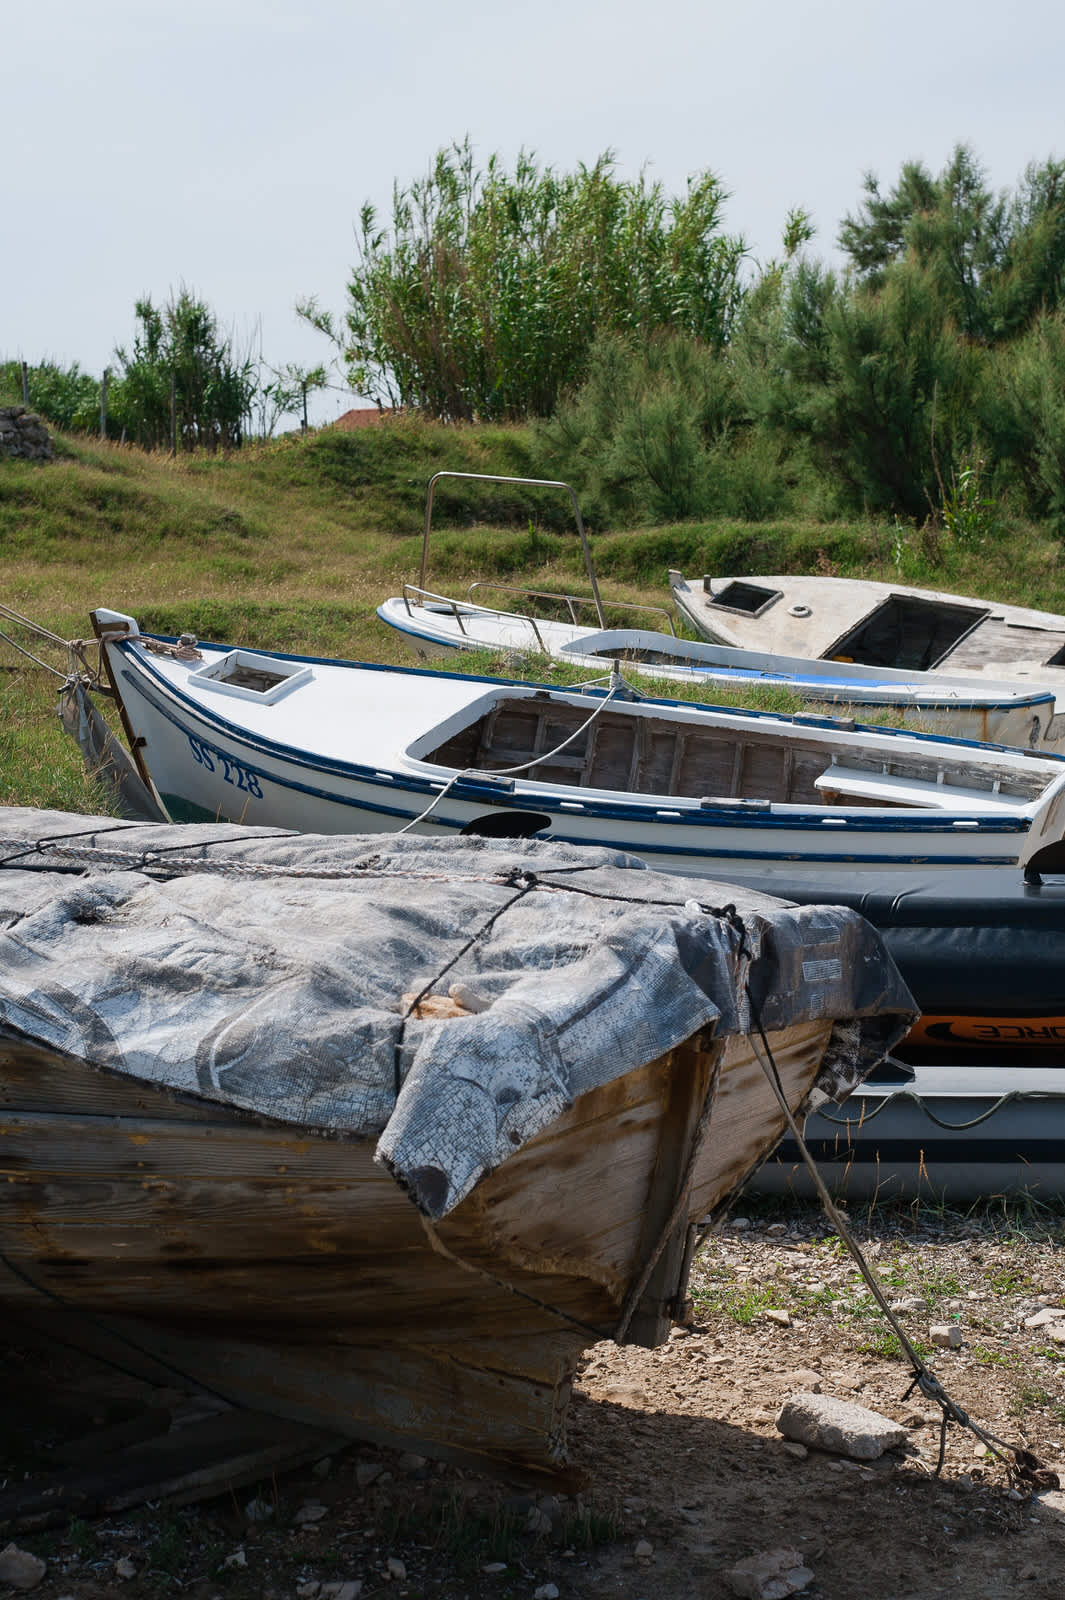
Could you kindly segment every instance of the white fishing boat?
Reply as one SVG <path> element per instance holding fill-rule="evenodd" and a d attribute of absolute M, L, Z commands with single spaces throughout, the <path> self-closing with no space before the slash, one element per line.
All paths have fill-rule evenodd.
<path fill-rule="evenodd" d="M 606 613 L 575 491 L 562 482 L 443 471 L 429 480 L 419 580 L 377 607 L 380 619 L 399 633 L 416 658 L 428 662 L 457 650 L 485 649 L 536 654 L 573 667 L 602 670 L 605 661 L 623 662 L 627 673 L 705 687 L 707 695 L 766 686 L 784 687 L 813 706 L 834 710 L 853 708 L 866 721 L 897 720 L 925 731 L 978 740 L 1036 747 L 1044 740 L 1056 708 L 1051 690 L 1020 684 L 936 677 L 895 666 L 814 662 L 805 657 L 678 638 L 668 609 L 612 600 L 610 611 L 638 618 L 639 626 L 606 627 Z M 591 592 L 590 597 L 478 580 L 463 600 L 426 589 L 435 490 L 442 479 L 564 491 L 571 503 Z M 505 607 L 481 603 L 490 591 L 508 596 Z M 587 612 L 594 611 L 595 625 L 588 626 Z"/>
<path fill-rule="evenodd" d="M 816 873 L 827 863 L 893 866 L 998 864 L 1037 869 L 1065 847 L 1065 757 L 865 726 L 821 716 L 787 716 L 638 697 L 615 671 L 604 685 L 565 690 L 472 675 L 344 662 L 142 635 L 132 616 L 100 609 L 93 614 L 105 672 L 141 775 L 173 820 L 224 819 L 330 833 L 402 831 L 531 835 L 627 850 L 673 872 L 719 873 L 726 862 Z"/>
<path fill-rule="evenodd" d="M 628 674 L 687 685 L 698 684 L 711 700 L 716 694 L 767 686 L 786 689 L 814 706 L 839 711 L 851 709 L 873 723 L 886 715 L 926 731 L 977 740 L 1038 747 L 1056 712 L 1052 690 L 1011 684 L 982 683 L 887 668 L 841 664 L 680 639 L 675 634 L 638 628 L 592 628 L 535 614 L 535 610 L 511 611 L 435 594 L 409 584 L 377 608 L 379 618 L 398 632 L 417 659 L 431 662 L 463 649 L 534 653 L 565 665 L 595 671 L 616 660 Z M 544 596 L 547 601 L 561 599 L 577 607 L 579 596 Z"/>
<path fill-rule="evenodd" d="M 779 651 L 813 660 L 908 670 L 976 682 L 992 680 L 1035 685 L 1055 694 L 1057 713 L 1041 737 L 1054 742 L 1065 734 L 1065 617 L 1028 608 L 883 582 L 815 576 L 704 577 L 696 583 L 671 570 L 671 591 L 679 613 L 709 642 L 734 648 Z"/>

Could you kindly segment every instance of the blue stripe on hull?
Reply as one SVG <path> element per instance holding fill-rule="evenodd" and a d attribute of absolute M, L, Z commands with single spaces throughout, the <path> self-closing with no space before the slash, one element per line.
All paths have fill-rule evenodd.
<path fill-rule="evenodd" d="M 551 837 L 577 845 L 627 851 L 635 855 L 674 858 L 705 856 L 708 861 L 746 861 L 754 863 L 807 863 L 810 853 L 749 849 L 706 848 L 693 843 L 628 842 L 615 834 L 601 838 L 562 831 L 570 818 L 552 797 L 538 794 L 496 795 L 459 783 L 450 792 L 457 799 L 480 803 L 488 810 L 547 811 L 553 818 Z M 373 770 L 340 763 L 312 766 L 290 747 L 252 739 L 244 730 L 204 713 L 196 703 L 163 680 L 166 694 L 190 709 L 198 724 L 222 733 L 233 743 L 309 769 L 333 774 L 374 787 L 411 794 L 421 802 L 439 793 L 440 782 L 405 775 L 393 784 Z M 701 810 L 685 817 L 682 825 L 697 828 L 736 828 L 746 832 L 807 831 L 825 837 L 824 817 L 819 812 L 791 818 L 743 812 Z M 1013 865 L 1018 858 L 999 855 L 824 852 L 817 851 L 816 861 L 828 865 L 914 866 Z M 361 798 L 351 797 L 241 761 L 244 768 L 263 781 L 322 801 L 404 824 L 414 820 L 420 812 Z M 887 818 L 880 821 L 848 820 L 847 833 L 925 832 L 955 835 L 951 820 L 924 818 L 899 821 Z M 185 738 L 193 737 L 217 756 L 230 754 L 198 732 L 194 733 L 145 684 L 138 673 L 125 668 L 120 676 Z M 628 805 L 582 801 L 588 821 L 611 820 L 652 824 L 656 820 Z M 997 834 L 1027 832 L 1029 823 L 1015 819 L 981 819 L 976 832 Z M 434 815 L 425 824 L 458 834 L 465 823 Z M 214 814 L 185 797 L 171 797 L 213 819 Z"/>

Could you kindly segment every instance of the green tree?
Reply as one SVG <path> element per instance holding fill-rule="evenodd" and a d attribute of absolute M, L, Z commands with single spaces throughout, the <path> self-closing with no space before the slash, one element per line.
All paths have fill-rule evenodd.
<path fill-rule="evenodd" d="M 81 370 L 76 362 L 66 369 L 53 362 L 43 362 L 27 368 L 27 377 L 30 405 L 56 427 L 61 429 L 86 431 L 99 426 L 100 382 Z M 7 404 L 21 404 L 23 394 L 21 361 L 0 362 L 0 400 Z"/>
<path fill-rule="evenodd" d="M 866 174 L 864 204 L 857 214 L 844 218 L 838 241 L 851 260 L 858 283 L 866 289 L 880 289 L 907 260 L 930 273 L 963 336 L 991 345 L 1020 331 L 1040 313 L 1060 306 L 1065 283 L 1065 163 L 1054 161 L 1028 166 L 1014 194 L 994 195 L 987 185 L 985 172 L 968 146 L 958 145 L 940 175 L 934 179 L 920 163 L 905 164 L 895 187 L 884 196 L 874 175 Z"/>
<path fill-rule="evenodd" d="M 138 301 L 135 309 L 138 326 L 131 349 L 115 349 L 123 371 L 109 398 L 109 412 L 128 437 L 149 448 L 167 446 L 171 436 L 171 392 L 173 384 L 178 449 L 182 450 L 232 448 L 241 444 L 258 385 L 257 366 L 250 356 L 237 353 L 231 339 L 222 335 L 212 311 L 184 287 L 160 309 L 148 298 Z"/>
<path fill-rule="evenodd" d="M 611 153 L 563 175 L 523 154 L 509 173 L 496 155 L 479 171 L 469 140 L 439 152 L 429 176 L 393 191 L 391 227 L 382 227 L 372 206 L 362 208 L 359 230 L 359 258 L 348 287 L 348 307 L 342 327 L 310 301 L 302 312 L 343 349 L 354 389 L 393 404 L 422 407 L 434 416 L 454 420 L 511 420 L 552 414 L 560 396 L 584 379 L 593 340 L 602 332 L 651 334 L 662 329 L 685 331 L 713 347 L 723 347 L 742 294 L 740 271 L 746 247 L 720 228 L 725 194 L 716 176 L 706 172 L 691 180 L 683 197 L 668 198 L 658 183 L 619 180 Z"/>

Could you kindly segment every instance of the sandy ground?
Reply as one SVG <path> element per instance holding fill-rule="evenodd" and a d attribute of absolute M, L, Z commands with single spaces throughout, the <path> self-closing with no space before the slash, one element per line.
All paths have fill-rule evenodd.
<path fill-rule="evenodd" d="M 957 1593 L 967 1600 L 1065 1600 L 1065 1491 L 1012 1487 L 1005 1468 L 966 1430 L 952 1426 L 938 1478 L 939 1410 L 909 1388 L 910 1372 L 850 1260 L 817 1213 L 797 1210 L 774 1222 L 734 1220 L 699 1256 L 693 1275 L 693 1320 L 655 1352 L 601 1344 L 588 1351 L 570 1414 L 570 1455 L 583 1487 L 571 1495 L 546 1495 L 410 1456 L 354 1445 L 312 1468 L 190 1508 L 157 1506 L 16 1541 L 46 1560 L 47 1572 L 32 1592 L 46 1600 L 187 1595 L 202 1600 L 444 1597 L 448 1600 L 561 1600 L 712 1600 L 733 1595 L 728 1574 L 745 1557 L 781 1546 L 794 1546 L 813 1575 L 803 1594 L 834 1600 L 918 1600 Z M 929 1356 L 949 1393 L 984 1428 L 1065 1474 L 1065 1342 L 1056 1342 L 1053 1319 L 1025 1326 L 1047 1308 L 1065 1306 L 1065 1255 L 1055 1226 L 1014 1217 L 965 1222 L 931 1215 L 868 1219 L 858 1233 L 910 1337 L 927 1350 L 933 1323 L 959 1327 L 962 1346 Z M 905 1449 L 862 1466 L 783 1441 L 773 1421 L 783 1398 L 802 1389 L 857 1401 L 908 1427 Z"/>

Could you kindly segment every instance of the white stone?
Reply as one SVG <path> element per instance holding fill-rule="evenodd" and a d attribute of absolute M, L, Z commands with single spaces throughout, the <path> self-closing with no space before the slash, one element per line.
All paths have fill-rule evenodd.
<path fill-rule="evenodd" d="M 393 1557 L 388 1557 L 386 1565 L 386 1570 L 389 1577 L 395 1580 L 405 1580 L 407 1575 L 405 1563 L 401 1559 Z"/>
<path fill-rule="evenodd" d="M 859 1460 L 875 1460 L 886 1450 L 900 1446 L 906 1442 L 907 1430 L 900 1425 L 862 1406 L 831 1396 L 800 1392 L 786 1398 L 776 1417 L 776 1426 L 783 1436 L 805 1445 L 823 1449 Z"/>
<path fill-rule="evenodd" d="M 133 1561 L 128 1557 L 122 1557 L 115 1563 L 114 1570 L 116 1576 L 123 1580 L 128 1580 L 137 1576 L 137 1569 Z"/>
<path fill-rule="evenodd" d="M 224 1561 L 224 1566 L 231 1569 L 240 1568 L 246 1568 L 248 1564 L 246 1553 L 243 1548 L 239 1549 L 227 1556 Z"/>
<path fill-rule="evenodd" d="M 797 1369 L 787 1375 L 788 1386 L 810 1393 L 820 1393 L 822 1388 L 822 1380 L 821 1375 L 812 1369 Z"/>
<path fill-rule="evenodd" d="M 940 1348 L 957 1349 L 961 1347 L 963 1342 L 962 1329 L 956 1324 L 933 1324 L 928 1332 L 932 1344 Z"/>
<path fill-rule="evenodd" d="M 413 1473 L 419 1471 L 427 1465 L 427 1457 L 411 1452 L 405 1452 L 400 1456 L 398 1464 L 401 1471 Z"/>
<path fill-rule="evenodd" d="M 1047 1331 L 1047 1335 L 1052 1342 L 1056 1344 L 1065 1344 L 1065 1323 L 1058 1323 L 1050 1326 Z"/>
<path fill-rule="evenodd" d="M 633 1552 L 634 1556 L 638 1559 L 647 1560 L 654 1556 L 654 1546 L 647 1539 L 642 1539 L 635 1544 Z"/>
<path fill-rule="evenodd" d="M 12 1541 L 0 1553 L 0 1582 L 7 1584 L 16 1589 L 27 1590 L 37 1585 L 43 1578 L 47 1569 L 44 1561 L 30 1552 L 22 1550 Z"/>
<path fill-rule="evenodd" d="M 317 1523 L 327 1515 L 328 1508 L 320 1503 L 307 1503 L 298 1509 L 293 1519 L 294 1523 L 298 1525 Z"/>
<path fill-rule="evenodd" d="M 1065 1309 L 1047 1306 L 1035 1314 L 1025 1318 L 1024 1325 L 1028 1329 L 1042 1327 L 1065 1319 Z"/>
<path fill-rule="evenodd" d="M 268 1521 L 273 1515 L 273 1506 L 259 1496 L 248 1502 L 245 1508 L 245 1515 L 249 1521 Z"/>
<path fill-rule="evenodd" d="M 507 1567 L 506 1563 L 497 1561 L 487 1563 L 482 1566 L 482 1573 L 489 1575 L 497 1575 L 506 1571 Z"/>
<path fill-rule="evenodd" d="M 558 1600 L 560 1591 L 554 1583 L 550 1582 L 540 1586 L 534 1591 L 533 1600 Z"/>
<path fill-rule="evenodd" d="M 724 1574 L 725 1580 L 732 1592 L 744 1600 L 782 1600 L 807 1588 L 814 1578 L 813 1570 L 805 1566 L 802 1553 L 792 1547 L 784 1547 L 756 1554 L 742 1560 Z"/>
<path fill-rule="evenodd" d="M 296 1590 L 298 1600 L 315 1600 L 319 1594 L 322 1586 L 319 1580 L 313 1579 L 298 1586 Z"/>
<path fill-rule="evenodd" d="M 792 1325 L 792 1320 L 788 1311 L 779 1309 L 767 1309 L 762 1314 L 764 1319 L 775 1323 L 780 1326 L 789 1327 Z"/>

